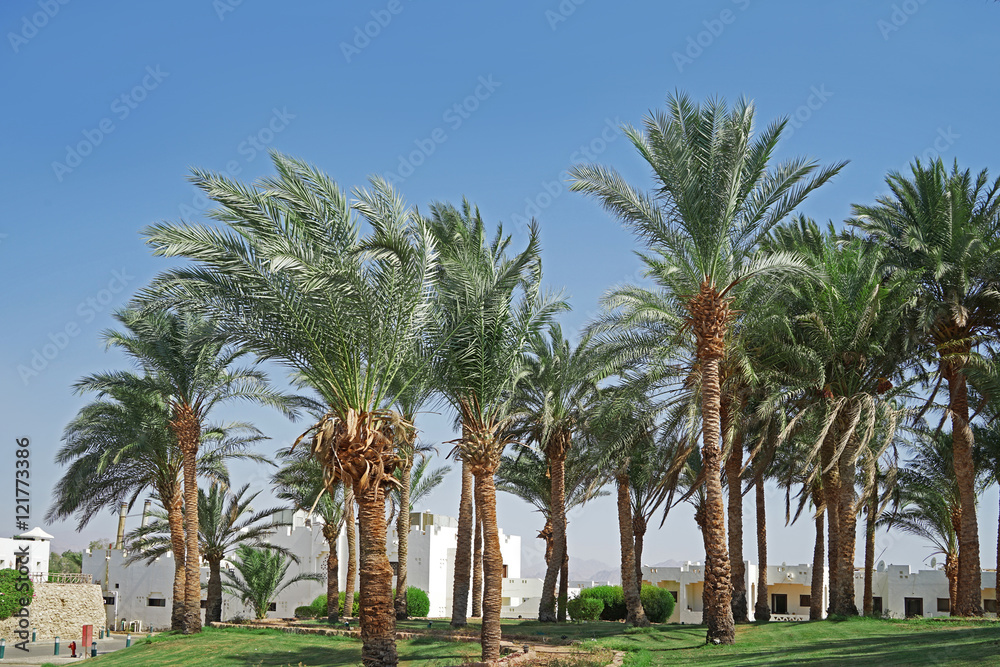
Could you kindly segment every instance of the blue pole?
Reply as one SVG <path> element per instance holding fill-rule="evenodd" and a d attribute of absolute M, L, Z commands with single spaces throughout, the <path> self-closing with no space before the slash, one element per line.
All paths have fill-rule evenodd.
<path fill-rule="evenodd" d="M 37 640 L 37 629 L 33 629 L 32 632 L 32 643 L 35 643 Z"/>
<path fill-rule="evenodd" d="M 128 633 L 126 639 L 126 648 L 129 648 L 131 645 L 132 637 L 130 633 Z"/>
<path fill-rule="evenodd" d="M 0 639 L 0 659 L 3 659 L 5 654 L 5 639 Z"/>
<path fill-rule="evenodd" d="M 54 655 L 57 656 L 59 655 L 60 645 L 58 636 L 56 636 L 54 640 Z"/>

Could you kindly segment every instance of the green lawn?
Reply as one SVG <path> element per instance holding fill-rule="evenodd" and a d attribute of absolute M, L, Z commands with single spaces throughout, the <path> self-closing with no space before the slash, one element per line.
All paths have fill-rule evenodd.
<path fill-rule="evenodd" d="M 578 640 L 584 649 L 608 648 L 629 651 L 626 667 L 687 664 L 702 665 L 839 665 L 888 667 L 892 665 L 1000 665 L 1000 625 L 995 621 L 980 622 L 943 620 L 886 621 L 855 619 L 809 623 L 776 623 L 738 627 L 738 643 L 732 647 L 704 646 L 704 627 L 665 625 L 634 632 L 619 623 L 545 624 L 529 621 L 504 622 L 504 637 L 539 644 L 564 644 Z M 357 665 L 360 661 L 360 642 L 356 638 L 285 634 L 275 630 L 209 629 L 193 637 L 166 634 L 90 662 L 96 667 L 133 666 L 163 667 L 172 666 L 196 667 Z M 478 656 L 477 643 L 444 640 L 448 625 L 445 620 L 433 622 L 430 635 L 398 644 L 402 664 L 411 667 L 451 667 Z M 399 630 L 428 632 L 427 621 L 401 623 Z"/>

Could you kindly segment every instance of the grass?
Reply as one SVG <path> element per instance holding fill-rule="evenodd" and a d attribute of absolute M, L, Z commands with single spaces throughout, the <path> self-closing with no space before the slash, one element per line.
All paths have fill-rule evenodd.
<path fill-rule="evenodd" d="M 635 631 L 619 623 L 543 624 L 533 621 L 504 621 L 504 638 L 536 644 L 563 645 L 578 641 L 582 651 L 596 651 L 595 657 L 549 655 L 548 667 L 581 667 L 602 664 L 610 650 L 627 651 L 626 667 L 652 667 L 658 665 L 771 665 L 780 667 L 800 664 L 889 667 L 895 665 L 1000 665 L 1000 622 L 953 619 L 879 620 L 857 618 L 839 621 L 764 624 L 739 626 L 736 646 L 709 646 L 704 643 L 705 629 L 700 626 L 661 625 Z M 187 637 L 167 633 L 138 643 L 131 648 L 106 655 L 89 662 L 95 667 L 108 667 L 142 665 L 150 667 L 194 667 L 358 665 L 360 661 L 360 641 L 354 638 L 287 634 L 268 629 L 206 629 L 199 635 Z M 451 667 L 478 658 L 478 643 L 446 640 L 449 629 L 447 621 L 434 621 L 429 631 L 425 620 L 399 623 L 399 630 L 430 633 L 412 640 L 398 642 L 401 664 L 410 667 Z M 469 624 L 468 634 L 477 634 L 478 626 Z"/>

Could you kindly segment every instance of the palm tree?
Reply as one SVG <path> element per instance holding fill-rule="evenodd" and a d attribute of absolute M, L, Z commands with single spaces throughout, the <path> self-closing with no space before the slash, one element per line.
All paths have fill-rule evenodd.
<path fill-rule="evenodd" d="M 209 565 L 205 623 L 221 621 L 222 607 L 222 589 L 221 562 L 240 545 L 245 544 L 279 551 L 297 562 L 297 558 L 285 548 L 266 544 L 275 527 L 286 525 L 274 521 L 275 516 L 283 510 L 279 507 L 254 512 L 251 505 L 261 491 L 248 495 L 249 483 L 233 493 L 221 484 L 212 482 L 207 493 L 200 488 L 198 501 L 200 552 Z M 148 564 L 171 550 L 170 527 L 166 512 L 153 513 L 155 520 L 131 532 L 126 538 L 132 552 L 125 564 L 144 561 Z"/>
<path fill-rule="evenodd" d="M 223 586 L 226 591 L 235 596 L 239 596 L 242 602 L 251 606 L 257 619 L 265 618 L 271 603 L 281 592 L 290 586 L 301 581 L 321 581 L 323 577 L 314 573 L 300 573 L 286 580 L 288 569 L 292 561 L 287 555 L 272 548 L 257 548 L 241 543 L 236 551 L 236 557 L 231 563 L 237 572 L 225 571 L 226 581 Z"/>
<path fill-rule="evenodd" d="M 968 391 L 969 371 L 977 365 L 976 352 L 985 335 L 995 334 L 1000 318 L 1000 291 L 996 290 L 1000 256 L 1000 178 L 990 183 L 986 169 L 973 178 L 970 170 L 960 171 L 956 160 L 950 175 L 940 159 L 924 167 L 918 159 L 912 166 L 912 179 L 893 171 L 885 179 L 892 193 L 878 199 L 874 205 L 854 205 L 855 225 L 888 250 L 885 264 L 889 270 L 915 271 L 919 277 L 913 330 L 921 343 L 937 357 L 937 375 L 947 383 L 948 399 L 947 413 L 951 419 L 955 471 L 960 492 L 962 514 L 959 535 L 958 591 L 953 613 L 960 616 L 982 616 L 980 555 L 975 491 L 974 438 L 969 418 Z"/>
<path fill-rule="evenodd" d="M 679 93 L 668 98 L 668 112 L 656 112 L 646 117 L 643 131 L 626 126 L 627 137 L 655 174 L 656 190 L 645 194 L 627 184 L 616 171 L 593 165 L 577 166 L 571 171 L 572 189 L 593 195 L 643 242 L 648 251 L 643 256 L 650 275 L 686 306 L 687 323 L 695 337 L 695 357 L 701 376 L 704 468 L 706 472 L 706 524 L 703 532 L 707 562 L 706 575 L 708 640 L 714 643 L 734 643 L 735 635 L 731 605 L 730 565 L 726 542 L 721 476 L 719 365 L 725 357 L 727 332 L 735 315 L 729 306 L 743 284 L 768 276 L 809 275 L 807 266 L 792 254 L 757 255 L 756 250 L 760 237 L 794 210 L 811 192 L 841 170 L 843 163 L 817 171 L 817 163 L 798 158 L 769 169 L 769 163 L 787 121 L 775 122 L 757 136 L 753 135 L 754 108 L 751 102 L 741 99 L 730 111 L 721 99 L 698 105 Z"/>
<path fill-rule="evenodd" d="M 476 512 L 483 524 L 483 583 L 482 660 L 491 661 L 499 658 L 502 563 L 497 525 L 494 475 L 505 447 L 512 439 L 512 398 L 523 375 L 524 355 L 531 339 L 548 325 L 554 313 L 565 306 L 561 301 L 540 293 L 541 269 L 537 226 L 531 225 L 526 249 L 511 258 L 506 254 L 511 241 L 500 226 L 492 242 L 487 241 L 485 227 L 479 214 L 465 201 L 462 211 L 441 204 L 432 208 L 431 227 L 442 248 L 442 275 L 439 285 L 440 317 L 446 337 L 439 343 L 442 354 L 439 376 L 443 393 L 459 417 L 463 433 L 455 447 L 474 478 Z M 460 604 L 460 596 L 468 595 L 457 586 L 453 604 Z M 463 535 L 459 534 L 459 548 L 463 547 Z"/>
<path fill-rule="evenodd" d="M 298 160 L 273 153 L 277 175 L 246 186 L 220 175 L 194 171 L 193 182 L 220 206 L 209 214 L 224 227 L 161 223 L 146 229 L 147 240 L 157 255 L 188 257 L 196 266 L 175 268 L 161 276 L 148 292 L 219 317 L 224 330 L 259 355 L 288 365 L 322 398 L 329 412 L 306 432 L 314 455 L 323 465 L 327 487 L 341 480 L 350 485 L 359 511 L 362 661 L 367 665 L 394 665 L 398 662 L 392 596 L 392 572 L 386 553 L 385 497 L 394 484 L 396 430 L 405 424 L 391 407 L 397 401 L 392 388 L 405 384 L 402 350 L 407 350 L 431 321 L 438 252 L 421 219 L 383 179 L 372 178 L 369 189 L 356 190 L 354 204 L 329 176 Z"/>
<path fill-rule="evenodd" d="M 197 458 L 202 434 L 209 415 L 217 405 L 235 400 L 248 400 L 279 408 L 289 417 L 295 417 L 296 401 L 271 389 L 264 374 L 252 367 L 241 368 L 234 365 L 246 354 L 245 350 L 230 345 L 215 323 L 186 310 L 173 311 L 153 302 L 143 310 L 126 308 L 115 313 L 115 318 L 125 327 L 124 331 L 108 330 L 104 335 L 108 346 L 120 348 L 143 370 L 144 376 L 121 372 L 112 372 L 88 376 L 76 384 L 77 388 L 104 392 L 113 387 L 131 387 L 137 391 L 156 392 L 166 405 L 170 415 L 169 427 L 178 444 L 183 465 L 185 552 L 184 634 L 199 632 L 201 628 L 200 566 L 198 520 Z"/>
<path fill-rule="evenodd" d="M 171 630 L 184 630 L 186 558 L 183 519 L 182 458 L 176 439 L 170 428 L 171 413 L 161 395 L 144 388 L 153 384 L 152 379 L 122 373 L 119 382 L 101 389 L 98 399 L 84 406 L 65 429 L 62 446 L 55 457 L 55 463 L 69 467 L 54 489 L 52 503 L 46 515 L 48 521 L 78 516 L 78 532 L 103 510 L 117 508 L 123 501 L 129 509 L 143 493 L 151 490 L 166 506 L 175 569 L 172 601 Z M 209 426 L 202 433 L 203 446 L 197 462 L 198 474 L 220 481 L 227 480 L 225 461 L 232 458 L 262 459 L 246 452 L 246 447 L 264 437 L 248 424 L 232 424 L 227 427 Z"/>
<path fill-rule="evenodd" d="M 552 488 L 548 461 L 543 452 L 534 447 L 517 447 L 516 453 L 504 455 L 496 474 L 496 490 L 515 495 L 536 508 L 545 517 L 545 526 L 538 536 L 545 541 L 545 561 L 547 566 L 553 562 L 554 542 L 551 517 L 553 513 L 551 500 Z M 564 463 L 564 477 L 565 513 L 583 505 L 591 499 L 608 495 L 602 488 L 607 480 L 598 467 L 598 453 L 587 438 L 569 450 Z M 568 552 L 560 573 L 560 599 L 564 583 L 568 586 Z"/>
<path fill-rule="evenodd" d="M 539 622 L 554 622 L 558 620 L 556 612 L 556 582 L 567 556 L 566 535 L 566 459 L 572 447 L 574 429 L 585 416 L 586 404 L 594 395 L 599 373 L 594 354 L 589 350 L 586 336 L 574 349 L 564 337 L 560 325 L 552 324 L 546 335 L 539 335 L 532 338 L 525 369 L 526 376 L 515 397 L 516 410 L 519 414 L 515 429 L 538 447 L 548 462 L 547 476 L 551 483 L 549 521 L 551 526 L 553 545 L 552 557 L 547 563 L 539 609 Z"/>
<path fill-rule="evenodd" d="M 887 280 L 882 269 L 883 255 L 879 248 L 856 238 L 837 234 L 831 226 L 824 236 L 815 223 L 803 217 L 776 231 L 766 244 L 773 253 L 797 249 L 824 274 L 823 282 L 786 286 L 786 323 L 780 339 L 802 356 L 811 357 L 823 372 L 800 396 L 798 420 L 814 414 L 815 441 L 800 462 L 807 466 L 818 460 L 810 475 L 820 475 L 829 532 L 830 613 L 840 615 L 858 615 L 854 594 L 854 568 L 857 516 L 864 498 L 873 491 L 866 485 L 860 499 L 855 489 L 859 462 L 876 462 L 891 442 L 905 410 L 890 399 L 904 392 L 912 381 L 902 373 L 910 351 L 905 344 L 904 320 L 914 287 L 909 274 L 900 272 Z M 812 479 L 805 479 L 805 487 L 810 488 Z"/>

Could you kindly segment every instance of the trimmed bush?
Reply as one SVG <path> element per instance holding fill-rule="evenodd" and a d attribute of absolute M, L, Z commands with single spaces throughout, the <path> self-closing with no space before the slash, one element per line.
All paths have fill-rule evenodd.
<path fill-rule="evenodd" d="M 600 616 L 604 608 L 604 604 L 602 600 L 598 598 L 576 597 L 569 600 L 567 610 L 572 621 L 590 621 L 597 620 Z"/>
<path fill-rule="evenodd" d="M 430 608 L 429 595 L 421 589 L 414 587 L 407 587 L 406 591 L 407 601 L 407 612 L 410 617 L 424 617 L 428 616 Z"/>
<path fill-rule="evenodd" d="M 623 588 L 620 586 L 599 586 L 595 587 L 583 589 L 580 594 L 580 598 L 601 600 L 603 604 L 603 608 L 600 614 L 600 619 L 614 621 L 625 620 L 627 616 Z"/>
<path fill-rule="evenodd" d="M 307 619 L 315 618 L 316 614 L 312 606 L 300 606 L 295 608 L 294 613 L 295 618 Z"/>
<path fill-rule="evenodd" d="M 327 607 L 327 594 L 321 594 L 310 605 L 316 618 L 328 618 Z M 360 615 L 360 592 L 354 591 L 354 599 L 350 616 L 357 617 Z M 345 592 L 341 591 L 339 594 L 338 606 L 338 610 L 342 610 L 345 598 Z"/>
<path fill-rule="evenodd" d="M 16 569 L 2 569 L 0 573 L 0 621 L 9 618 L 23 607 L 22 601 L 30 602 L 33 596 L 33 584 L 21 576 Z"/>
<path fill-rule="evenodd" d="M 667 589 L 649 585 L 644 585 L 641 590 L 640 597 L 646 616 L 651 622 L 658 623 L 666 622 L 672 614 L 674 609 L 675 603 L 673 596 Z"/>

